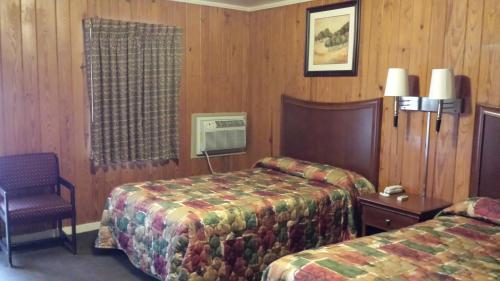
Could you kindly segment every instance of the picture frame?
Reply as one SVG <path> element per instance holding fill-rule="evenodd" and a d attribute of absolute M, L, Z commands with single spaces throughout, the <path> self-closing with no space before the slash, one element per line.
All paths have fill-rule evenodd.
<path fill-rule="evenodd" d="M 306 77 L 329 76 L 356 76 L 357 72 L 360 18 L 360 0 L 352 1 L 308 8 L 306 11 L 306 24 L 305 57 L 304 74 Z"/>

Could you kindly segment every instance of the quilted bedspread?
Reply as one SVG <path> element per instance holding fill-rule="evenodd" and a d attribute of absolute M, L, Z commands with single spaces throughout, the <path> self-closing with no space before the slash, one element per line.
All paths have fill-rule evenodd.
<path fill-rule="evenodd" d="M 386 232 L 312 250 L 308 250 L 281 258 L 271 264 L 264 273 L 263 281 L 293 281 L 312 280 L 316 281 L 355 280 L 500 280 L 500 201 L 486 198 L 471 198 L 465 202 L 457 204 L 445 210 L 439 217 L 411 227 L 391 232 Z"/>
<path fill-rule="evenodd" d="M 375 192 L 372 184 L 356 173 L 329 166 L 300 161 L 288 158 L 269 158 L 259 161 L 253 169 L 221 174 L 122 185 L 112 190 L 105 207 L 96 244 L 96 248 L 117 248 L 124 251 L 134 265 L 150 275 L 162 280 L 260 280 L 262 272 L 271 262 L 282 256 L 305 249 L 337 242 L 356 237 L 355 211 L 358 193 Z"/>

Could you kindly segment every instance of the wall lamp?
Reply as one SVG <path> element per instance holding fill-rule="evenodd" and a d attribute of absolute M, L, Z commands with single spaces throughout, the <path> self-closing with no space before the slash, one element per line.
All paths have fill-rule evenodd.
<path fill-rule="evenodd" d="M 394 97 L 393 125 L 394 127 L 398 127 L 398 117 L 400 105 L 400 98 L 409 96 L 409 90 L 408 73 L 406 69 L 400 68 L 389 68 L 388 73 L 384 95 L 385 96 L 390 96 Z"/>
<path fill-rule="evenodd" d="M 408 79 L 408 75 L 406 70 L 401 68 L 389 68 L 384 96 L 394 96 L 394 127 L 397 127 L 397 118 L 399 110 L 408 111 L 414 111 L 427 112 L 429 117 L 431 112 L 437 112 L 436 125 L 436 131 L 439 132 L 443 113 L 454 114 L 458 114 L 462 112 L 462 99 L 456 98 L 455 91 L 453 70 L 449 69 L 433 69 L 428 97 L 409 96 Z"/>
<path fill-rule="evenodd" d="M 427 118 L 424 161 L 425 163 L 422 196 L 426 196 L 428 168 L 429 145 L 430 139 L 430 130 L 431 112 L 437 112 L 435 131 L 439 132 L 441 125 L 442 114 L 459 114 L 463 111 L 462 104 L 462 99 L 456 97 L 454 82 L 453 69 L 434 69 L 433 68 L 428 97 L 409 96 L 408 79 L 408 74 L 406 70 L 401 68 L 389 68 L 384 96 L 394 96 L 394 127 L 397 127 L 398 112 L 401 110 L 406 111 L 410 111 L 427 112 Z"/>

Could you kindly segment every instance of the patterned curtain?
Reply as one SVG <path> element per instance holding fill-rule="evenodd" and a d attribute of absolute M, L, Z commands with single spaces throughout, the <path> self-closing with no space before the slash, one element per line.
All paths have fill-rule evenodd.
<path fill-rule="evenodd" d="M 91 103 L 91 137 L 92 159 L 94 167 L 148 161 L 162 161 L 178 158 L 178 102 L 182 54 L 182 28 L 176 27 L 93 18 L 84 21 L 87 82 Z"/>

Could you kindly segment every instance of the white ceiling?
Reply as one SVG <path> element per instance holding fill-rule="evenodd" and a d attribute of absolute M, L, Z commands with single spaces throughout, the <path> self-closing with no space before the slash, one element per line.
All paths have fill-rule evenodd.
<path fill-rule="evenodd" d="M 174 1 L 187 3 L 201 5 L 211 6 L 232 9 L 240 10 L 245 11 L 253 11 L 272 8 L 282 6 L 299 3 L 311 1 L 312 0 L 172 0 Z"/>
<path fill-rule="evenodd" d="M 206 1 L 213 2 L 222 3 L 236 5 L 240 6 L 249 7 L 247 8 L 268 4 L 281 2 L 285 2 L 285 0 L 208 0 Z"/>

